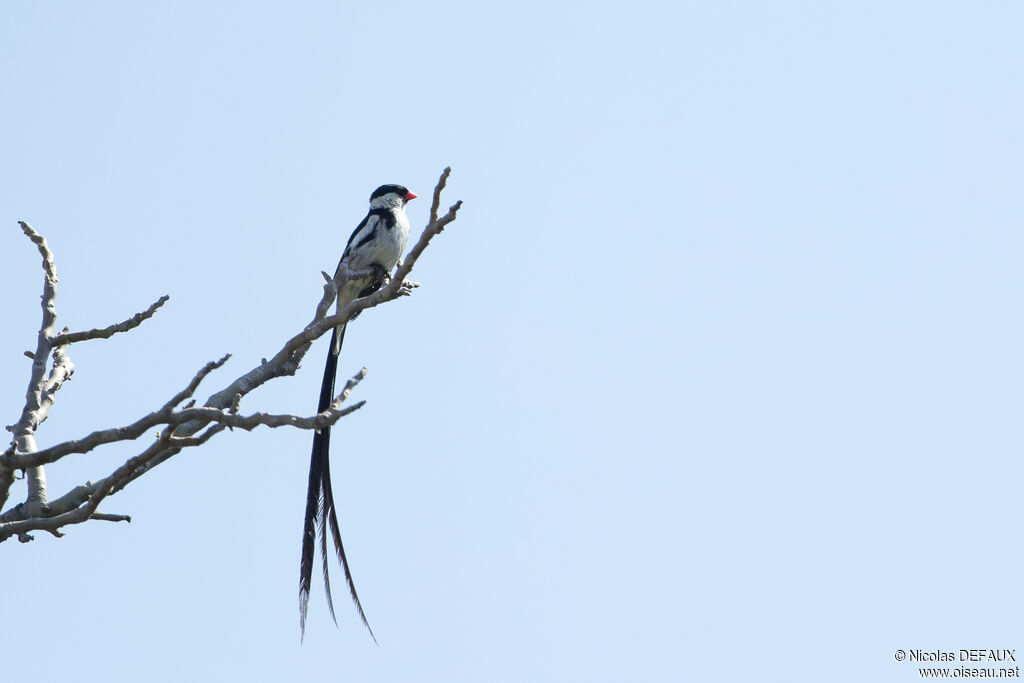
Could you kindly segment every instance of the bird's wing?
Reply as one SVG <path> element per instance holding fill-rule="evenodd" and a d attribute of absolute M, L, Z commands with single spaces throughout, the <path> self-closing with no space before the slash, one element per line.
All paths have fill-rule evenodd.
<path fill-rule="evenodd" d="M 346 245 L 345 251 L 343 253 L 342 260 L 348 255 L 353 248 L 353 244 L 357 244 L 365 240 L 365 236 L 372 232 L 373 225 L 367 231 L 367 225 L 374 214 L 372 210 L 364 218 L 354 230 L 349 239 Z"/>
<path fill-rule="evenodd" d="M 392 212 L 386 209 L 379 208 L 370 210 L 367 215 L 354 230 L 349 239 L 342 257 L 342 260 L 352 252 L 374 239 L 377 230 L 382 225 L 394 224 L 395 218 Z"/>

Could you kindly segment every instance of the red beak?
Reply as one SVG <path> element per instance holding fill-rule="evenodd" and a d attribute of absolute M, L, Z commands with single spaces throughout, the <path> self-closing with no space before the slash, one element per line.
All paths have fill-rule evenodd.
<path fill-rule="evenodd" d="M 407 191 L 405 198 L 404 196 L 405 201 L 409 201 L 418 197 L 419 196 L 410 191 Z"/>

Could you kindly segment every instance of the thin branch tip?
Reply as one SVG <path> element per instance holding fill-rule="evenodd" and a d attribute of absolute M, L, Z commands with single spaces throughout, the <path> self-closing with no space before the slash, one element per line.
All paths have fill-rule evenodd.
<path fill-rule="evenodd" d="M 60 333 L 53 336 L 51 343 L 55 345 L 74 343 L 94 339 L 107 339 L 117 333 L 126 332 L 138 327 L 141 323 L 150 318 L 169 300 L 170 295 L 163 295 L 145 310 L 134 315 L 123 321 L 101 329 L 95 329 L 72 333 L 65 327 Z"/>
<path fill-rule="evenodd" d="M 124 522 L 131 523 L 132 520 L 130 515 L 114 514 L 95 512 L 89 518 L 103 521 L 118 522 Z"/>

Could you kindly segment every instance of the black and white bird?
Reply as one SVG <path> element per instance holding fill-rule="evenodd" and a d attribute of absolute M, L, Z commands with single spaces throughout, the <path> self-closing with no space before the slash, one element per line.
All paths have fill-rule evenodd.
<path fill-rule="evenodd" d="M 400 185 L 389 184 L 377 188 L 371 195 L 369 212 L 351 234 L 334 278 L 338 281 L 343 264 L 351 271 L 373 271 L 373 276 L 353 279 L 341 284 L 338 293 L 338 310 L 357 298 L 369 295 L 381 287 L 402 256 L 408 243 L 410 227 L 405 211 L 406 203 L 418 196 Z M 314 432 L 304 525 L 300 571 L 300 632 L 304 633 L 316 541 L 319 536 L 327 601 L 331 616 L 336 622 L 331 594 L 328 566 L 328 529 L 344 572 L 349 591 L 364 624 L 374 638 L 355 588 L 341 538 L 331 484 L 329 457 L 330 426 Z M 345 334 L 347 323 L 334 328 L 325 368 L 317 412 L 325 411 L 332 402 L 338 360 Z"/>

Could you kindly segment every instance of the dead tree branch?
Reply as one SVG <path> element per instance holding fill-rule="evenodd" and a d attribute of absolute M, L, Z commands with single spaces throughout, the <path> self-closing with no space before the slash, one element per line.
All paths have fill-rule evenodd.
<path fill-rule="evenodd" d="M 105 521 L 131 521 L 128 515 L 98 512 L 99 503 L 184 449 L 199 447 L 227 428 L 288 427 L 314 430 L 329 426 L 363 406 L 364 401 L 342 407 L 354 387 L 365 377 L 366 368 L 352 378 L 327 409 L 308 418 L 290 414 L 238 414 L 241 398 L 273 378 L 294 375 L 312 342 L 362 311 L 410 294 L 418 284 L 406 279 L 432 239 L 454 220 L 462 202 L 452 205 L 445 215 L 438 217 L 441 196 L 451 170 L 447 167 L 435 186 L 428 224 L 391 279 L 374 294 L 355 300 L 332 315 L 327 315 L 340 287 L 350 278 L 373 274 L 340 270 L 336 280 L 326 275 L 323 295 L 310 322 L 283 344 L 270 360 L 265 360 L 208 397 L 202 406 L 196 407 L 195 393 L 212 372 L 224 366 L 230 355 L 204 365 L 186 385 L 158 408 L 127 425 L 95 431 L 85 436 L 39 449 L 35 434 L 48 415 L 59 389 L 75 370 L 68 351 L 72 344 L 130 331 L 153 316 L 170 298 L 166 295 L 124 321 L 106 327 L 74 332 L 55 332 L 57 315 L 55 304 L 58 280 L 54 257 L 45 239 L 24 221 L 20 223 L 23 232 L 35 244 L 43 259 L 44 280 L 42 300 L 43 313 L 35 351 L 26 353 L 32 362 L 24 409 L 18 422 L 7 429 L 14 435 L 11 445 L 0 456 L 0 510 L 7 503 L 16 470 L 24 470 L 29 490 L 25 501 L 0 513 L 0 542 L 15 536 L 22 541 L 32 540 L 31 531 L 43 530 L 59 537 L 63 527 L 93 519 Z M 70 455 L 87 453 L 106 444 L 136 440 L 158 427 L 159 433 L 152 443 L 101 479 L 78 485 L 57 499 L 47 499 L 45 468 Z"/>
<path fill-rule="evenodd" d="M 92 339 L 107 339 L 117 333 L 126 332 L 137 327 L 144 321 L 152 317 L 156 311 L 170 299 L 169 295 L 163 295 L 145 310 L 120 323 L 114 324 L 102 329 L 94 329 L 75 333 L 63 332 L 55 336 L 50 342 L 56 345 L 61 344 L 69 344 Z"/>

